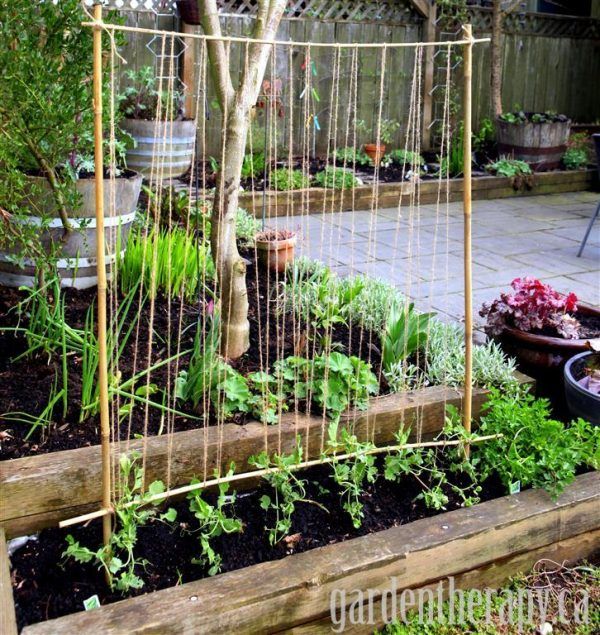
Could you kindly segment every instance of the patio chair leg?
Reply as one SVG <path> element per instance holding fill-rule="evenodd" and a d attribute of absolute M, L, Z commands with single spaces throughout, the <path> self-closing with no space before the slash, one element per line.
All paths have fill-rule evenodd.
<path fill-rule="evenodd" d="M 597 206 L 594 214 L 590 220 L 588 227 L 587 226 L 586 232 L 581 244 L 578 252 L 576 257 L 581 257 L 583 251 L 588 238 L 591 231 L 594 223 L 600 212 L 600 202 Z"/>

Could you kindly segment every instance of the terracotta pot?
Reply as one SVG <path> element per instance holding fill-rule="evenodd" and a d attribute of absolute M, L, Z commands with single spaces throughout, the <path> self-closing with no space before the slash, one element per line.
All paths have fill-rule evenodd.
<path fill-rule="evenodd" d="M 383 158 L 385 154 L 386 149 L 386 145 L 382 144 L 381 145 L 373 144 L 365 144 L 364 149 L 365 153 L 370 157 L 374 165 L 374 166 L 378 166 Z"/>
<path fill-rule="evenodd" d="M 504 351 L 511 356 L 515 357 L 525 372 L 533 370 L 543 371 L 561 368 L 567 360 L 577 354 L 588 350 L 587 339 L 566 339 L 525 332 L 508 326 L 498 338 Z M 579 303 L 578 308 L 578 314 L 592 315 L 600 318 L 600 310 L 594 307 Z"/>
<path fill-rule="evenodd" d="M 256 240 L 256 246 L 258 251 L 259 261 L 265 266 L 272 271 L 281 273 L 285 271 L 287 265 L 294 260 L 294 253 L 297 236 L 295 235 L 289 238 L 278 240 Z"/>

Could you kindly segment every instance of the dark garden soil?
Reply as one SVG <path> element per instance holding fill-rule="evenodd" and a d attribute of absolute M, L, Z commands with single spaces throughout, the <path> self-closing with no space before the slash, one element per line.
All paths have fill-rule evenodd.
<path fill-rule="evenodd" d="M 354 529 L 348 515 L 342 510 L 338 491 L 327 466 L 320 466 L 301 473 L 307 481 L 307 498 L 320 504 L 297 503 L 293 519 L 293 527 L 288 537 L 272 548 L 264 528 L 274 526 L 274 516 L 262 510 L 258 501 L 263 494 L 272 495 L 272 489 L 266 485 L 252 492 L 239 495 L 235 503 L 235 515 L 243 521 L 243 533 L 221 536 L 210 543 L 223 559 L 221 572 L 226 572 L 357 537 L 408 523 L 438 513 L 425 507 L 422 500 L 414 500 L 422 490 L 415 480 L 405 478 L 399 484 L 386 481 L 380 476 L 376 483 L 366 488 L 361 499 L 364 504 L 364 517 L 361 529 Z M 101 572 L 92 564 L 79 564 L 61 557 L 66 547 L 65 536 L 69 533 L 83 545 L 95 550 L 101 543 L 101 521 L 94 521 L 86 527 L 80 526 L 71 530 L 47 529 L 14 553 L 11 559 L 13 568 L 12 579 L 19 627 L 83 610 L 83 601 L 96 593 L 102 605 L 124 599 L 120 593 L 111 593 Z M 191 563 L 192 558 L 199 556 L 199 537 L 192 532 L 197 523 L 184 501 L 174 505 L 178 513 L 175 529 L 156 520 L 139 529 L 139 540 L 135 552 L 137 557 L 149 562 L 137 572 L 145 581 L 144 589 L 131 593 L 138 595 L 206 577 L 206 567 Z M 499 483 L 490 481 L 483 487 L 482 500 L 488 500 L 505 494 Z M 447 509 L 452 510 L 461 506 L 456 496 L 448 491 L 450 499 Z M 207 494 L 206 499 L 213 503 L 212 494 Z M 231 506 L 226 513 L 231 515 Z"/>
<path fill-rule="evenodd" d="M 64 420 L 60 403 L 55 407 L 52 425 L 38 428 L 26 439 L 31 427 L 27 424 L 4 419 L 2 414 L 24 412 L 37 416 L 45 410 L 56 377 L 62 383 L 61 356 L 42 353 L 15 361 L 27 348 L 25 338 L 1 329 L 17 325 L 18 317 L 12 308 L 25 296 L 19 291 L 0 286 L 0 459 L 9 459 L 99 444 L 99 419 L 96 415 L 80 423 L 81 357 L 76 355 L 68 355 L 68 373 L 69 409 Z M 299 330 L 291 315 L 277 316 L 275 310 L 274 291 L 281 278 L 255 267 L 252 252 L 245 255 L 250 258 L 247 278 L 249 302 L 250 350 L 232 365 L 244 374 L 266 368 L 274 361 L 295 354 L 311 358 L 315 354 L 314 343 L 302 335 L 294 336 Z M 176 353 L 180 306 L 179 301 L 157 297 L 155 310 L 152 364 Z M 355 328 L 351 334 L 346 326 L 338 325 L 332 332 L 332 342 L 345 354 L 358 356 L 372 364 L 373 372 L 380 377 L 380 354 L 376 344 L 379 340 L 369 332 Z M 136 373 L 146 367 L 149 332 L 149 312 L 147 304 L 140 312 L 139 333 L 136 346 L 135 330 L 119 361 L 119 370 L 125 380 L 133 375 L 135 350 L 137 350 Z M 66 290 L 66 321 L 71 327 L 83 328 L 87 311 L 96 296 L 96 288 L 84 291 Z M 181 351 L 192 350 L 197 326 L 202 320 L 205 303 L 201 301 L 198 306 L 183 305 Z M 154 371 L 151 376 L 152 383 L 172 394 L 177 374 L 188 366 L 189 354 Z M 121 425 L 120 435 L 122 439 L 144 433 L 144 404 L 134 409 L 130 430 L 127 421 Z M 160 410 L 150 407 L 146 434 L 155 436 L 164 430 L 165 421 Z M 174 423 L 174 432 L 202 427 L 203 421 L 178 415 Z M 201 409 L 195 412 L 189 404 L 178 402 L 176 408 L 183 413 L 199 417 L 203 414 Z M 243 424 L 247 418 L 241 414 L 230 421 Z M 209 425 L 216 423 L 215 412 L 210 412 Z M 137 298 L 131 311 L 132 316 L 137 317 Z M 22 315 L 21 326 L 26 326 L 27 317 Z M 171 329 L 171 341 L 168 345 L 169 324 Z M 382 393 L 387 389 L 382 377 Z M 307 404 L 299 404 L 305 411 Z"/>

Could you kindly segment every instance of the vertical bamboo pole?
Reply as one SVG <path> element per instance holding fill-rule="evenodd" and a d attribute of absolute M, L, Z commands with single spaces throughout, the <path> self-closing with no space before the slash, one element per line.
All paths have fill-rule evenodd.
<path fill-rule="evenodd" d="M 467 432 L 471 432 L 472 404 L 472 350 L 473 328 L 472 301 L 472 262 L 471 239 L 471 145 L 472 123 L 472 57 L 473 43 L 471 41 L 464 45 L 463 54 L 464 81 L 463 124 L 463 147 L 464 153 L 463 162 L 464 184 L 463 200 L 464 218 L 464 284 L 465 318 L 465 368 L 463 418 L 464 426 Z M 472 40 L 472 25 L 468 24 L 463 26 L 465 39 Z M 466 456 L 469 457 L 469 447 L 465 447 Z"/>
<path fill-rule="evenodd" d="M 103 96 L 102 67 L 102 28 L 99 24 L 102 20 L 102 5 L 98 2 L 94 6 L 94 18 L 97 23 L 93 28 L 93 99 L 94 121 L 95 164 L 96 247 L 98 290 L 97 313 L 98 343 L 98 369 L 102 464 L 102 504 L 107 511 L 111 505 L 110 433 L 106 339 L 107 335 L 106 299 L 107 285 L 105 256 L 104 209 L 103 121 L 103 109 L 102 100 Z M 111 538 L 112 526 L 111 514 L 106 514 L 103 518 L 103 543 L 107 546 Z"/>

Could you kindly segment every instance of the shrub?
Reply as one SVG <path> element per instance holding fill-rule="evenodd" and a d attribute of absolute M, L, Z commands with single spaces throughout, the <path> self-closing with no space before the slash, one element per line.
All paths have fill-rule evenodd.
<path fill-rule="evenodd" d="M 577 310 L 577 298 L 575 294 L 561 295 L 551 287 L 532 277 L 515 278 L 510 284 L 516 293 L 502 293 L 499 298 L 490 303 L 484 303 L 479 314 L 487 319 L 486 331 L 491 335 L 499 335 L 507 325 L 526 332 L 548 329 L 555 331 L 558 335 L 567 339 L 577 339 L 579 332 L 579 322 L 570 314 Z"/>
<path fill-rule="evenodd" d="M 432 385 L 445 385 L 458 388 L 464 384 L 465 366 L 465 354 L 464 331 L 458 324 L 445 324 L 437 320 L 432 320 L 429 331 L 428 344 L 426 350 L 426 358 L 425 383 Z M 516 366 L 514 360 L 503 353 L 499 345 L 493 342 L 489 342 L 485 345 L 473 347 L 473 384 L 483 388 L 500 387 L 508 391 L 513 390 L 517 385 L 514 373 Z"/>
<path fill-rule="evenodd" d="M 585 168 L 588 162 L 588 157 L 585 149 L 577 148 L 568 148 L 563 155 L 562 160 L 564 165 L 567 170 L 575 170 Z"/>
<path fill-rule="evenodd" d="M 359 183 L 352 171 L 343 168 L 328 166 L 322 171 L 317 173 L 314 178 L 315 184 L 321 187 L 340 190 L 352 188 L 359 184 Z"/>
<path fill-rule="evenodd" d="M 296 190 L 308 187 L 309 181 L 308 177 L 305 176 L 301 170 L 289 168 L 279 168 L 272 171 L 270 175 L 270 182 L 271 186 L 274 190 L 281 191 Z"/>

